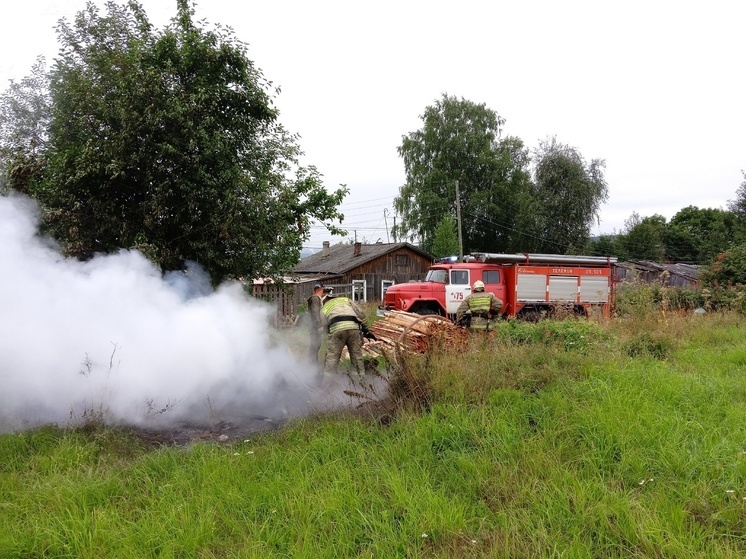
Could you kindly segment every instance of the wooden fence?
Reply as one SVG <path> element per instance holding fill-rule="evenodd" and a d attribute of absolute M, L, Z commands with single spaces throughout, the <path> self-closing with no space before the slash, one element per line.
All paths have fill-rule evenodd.
<path fill-rule="evenodd" d="M 277 328 L 293 326 L 297 324 L 301 310 L 305 307 L 307 299 L 313 292 L 314 281 L 309 287 L 302 284 L 290 284 L 258 283 L 251 286 L 250 293 L 256 298 L 267 302 L 275 307 L 273 325 Z M 334 294 L 342 296 L 351 297 L 352 293 L 352 284 L 324 284 L 328 288 L 332 288 Z"/>

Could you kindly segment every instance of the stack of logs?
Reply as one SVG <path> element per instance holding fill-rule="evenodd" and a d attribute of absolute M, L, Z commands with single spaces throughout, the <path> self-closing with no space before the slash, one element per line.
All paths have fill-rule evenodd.
<path fill-rule="evenodd" d="M 379 356 L 383 353 L 391 355 L 395 353 L 397 344 L 400 352 L 413 353 L 425 353 L 436 345 L 441 348 L 445 347 L 458 351 L 466 348 L 468 339 L 468 333 L 466 329 L 455 326 L 449 319 L 436 315 L 422 315 L 398 311 L 390 311 L 381 319 L 374 322 L 369 329 L 378 339 L 374 341 L 366 339 L 363 348 L 364 356 Z"/>

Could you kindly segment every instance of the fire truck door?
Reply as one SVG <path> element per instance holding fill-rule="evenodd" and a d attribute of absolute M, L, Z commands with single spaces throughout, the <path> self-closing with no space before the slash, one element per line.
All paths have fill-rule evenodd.
<path fill-rule="evenodd" d="M 446 288 L 446 310 L 448 314 L 455 314 L 460 304 L 471 292 L 471 286 L 469 273 L 469 269 L 450 269 L 450 275 L 449 282 Z"/>

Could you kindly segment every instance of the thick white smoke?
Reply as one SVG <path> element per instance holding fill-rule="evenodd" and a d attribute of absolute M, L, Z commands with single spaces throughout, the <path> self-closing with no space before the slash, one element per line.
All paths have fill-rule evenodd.
<path fill-rule="evenodd" d="M 213 292 L 205 275 L 193 264 L 186 273 L 172 273 L 163 278 L 155 266 L 137 251 L 124 251 L 83 262 L 64 258 L 50 241 L 37 235 L 37 207 L 28 198 L 0 196 L 0 429 L 5 430 L 42 423 L 61 422 L 99 413 L 108 421 L 122 421 L 137 424 L 152 420 L 195 419 L 216 413 L 240 415 L 272 414 L 288 406 L 289 393 L 296 403 L 306 400 L 303 391 L 314 381 L 311 365 L 298 360 L 283 346 L 271 342 L 271 307 L 246 295 L 239 283 L 225 284 Z"/>

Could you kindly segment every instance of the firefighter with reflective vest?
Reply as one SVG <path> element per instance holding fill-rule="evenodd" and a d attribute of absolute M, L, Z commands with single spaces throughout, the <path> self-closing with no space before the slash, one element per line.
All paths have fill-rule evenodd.
<path fill-rule="evenodd" d="M 471 294 L 467 296 L 457 309 L 456 323 L 460 325 L 466 324 L 470 330 L 488 331 L 497 317 L 499 312 L 503 306 L 503 302 L 491 292 L 485 292 L 485 286 L 482 281 L 476 280 L 473 285 Z"/>
<path fill-rule="evenodd" d="M 325 376 L 336 374 L 344 346 L 348 349 L 351 363 L 359 379 L 365 374 L 362 350 L 363 340 L 363 332 L 368 330 L 364 327 L 365 314 L 359 306 L 347 297 L 330 295 L 325 298 L 321 311 L 322 324 L 327 328 L 328 334 L 324 372 Z"/>

